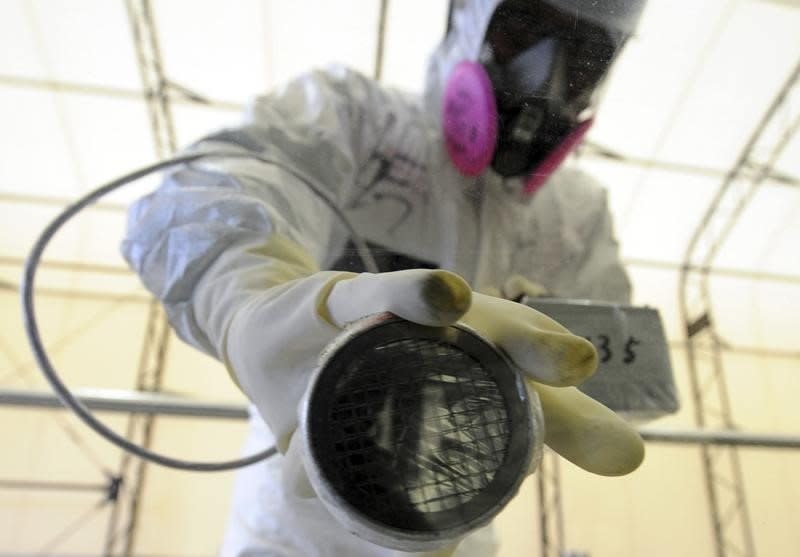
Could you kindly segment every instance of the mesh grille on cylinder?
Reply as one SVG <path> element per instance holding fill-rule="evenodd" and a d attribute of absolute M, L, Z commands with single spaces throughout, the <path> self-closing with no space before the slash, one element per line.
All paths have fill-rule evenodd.
<path fill-rule="evenodd" d="M 341 351 L 330 361 L 315 387 L 313 400 L 316 411 L 309 437 L 312 449 L 323 478 L 337 495 L 372 521 L 405 531 L 436 532 L 474 521 L 497 506 L 499 497 L 517 480 L 507 475 L 520 473 L 518 469 L 507 470 L 512 424 L 508 403 L 508 381 L 498 383 L 497 374 L 472 353 L 443 338 L 393 338 L 361 339 L 357 349 Z M 515 449 L 516 456 L 527 451 Z"/>

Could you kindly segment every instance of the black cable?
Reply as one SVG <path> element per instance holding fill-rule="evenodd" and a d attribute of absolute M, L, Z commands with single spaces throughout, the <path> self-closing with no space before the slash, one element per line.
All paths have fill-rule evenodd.
<path fill-rule="evenodd" d="M 65 223 L 89 205 L 108 194 L 145 176 L 169 168 L 211 158 L 247 158 L 278 167 L 300 181 L 317 197 L 331 209 L 350 234 L 367 269 L 371 272 L 377 272 L 377 266 L 365 242 L 357 232 L 339 207 L 319 188 L 295 170 L 278 161 L 252 153 L 207 152 L 180 156 L 162 161 L 137 170 L 95 189 L 68 206 L 47 225 L 34 244 L 25 263 L 21 291 L 21 299 L 25 329 L 35 357 L 43 374 L 63 404 L 73 411 L 83 422 L 101 436 L 124 450 L 151 462 L 178 469 L 198 471 L 224 471 L 247 466 L 276 454 L 276 447 L 271 447 L 249 456 L 234 460 L 218 462 L 196 462 L 170 457 L 141 447 L 115 432 L 100 421 L 77 399 L 63 382 L 49 359 L 41 338 L 34 308 L 34 287 L 35 277 L 43 252 L 53 237 Z"/>

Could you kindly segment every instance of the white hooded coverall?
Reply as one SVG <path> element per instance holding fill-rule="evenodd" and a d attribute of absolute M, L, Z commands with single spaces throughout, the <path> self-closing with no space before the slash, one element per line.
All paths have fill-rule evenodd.
<path fill-rule="evenodd" d="M 579 170 L 563 166 L 534 197 L 522 195 L 522 179 L 502 179 L 490 171 L 475 179 L 461 176 L 449 160 L 443 146 L 439 114 L 441 92 L 450 69 L 462 59 L 475 59 L 495 1 L 456 3 L 451 32 L 432 57 L 424 99 L 411 98 L 346 69 L 337 66 L 302 75 L 275 92 L 254 100 L 241 125 L 215 133 L 191 147 L 192 151 L 252 151 L 281 161 L 328 191 L 372 248 L 384 271 L 413 266 L 434 266 L 460 273 L 475 290 L 501 289 L 505 280 L 516 273 L 542 285 L 555 296 L 624 302 L 629 299 L 629 282 L 620 263 L 604 190 Z M 243 243 L 278 231 L 304 247 L 324 270 L 352 255 L 345 233 L 329 209 L 292 176 L 273 166 L 239 158 L 190 165 L 169 175 L 158 190 L 135 203 L 129 214 L 129 228 L 121 250 L 151 292 L 161 300 L 179 337 L 218 359 L 218 347 L 208 339 L 193 310 L 193 290 L 216 273 L 231 270 Z M 354 537 L 331 518 L 318 499 L 299 499 L 281 489 L 281 455 L 239 471 L 222 555 L 283 556 L 372 556 L 397 554 Z M 245 452 L 249 454 L 274 444 L 271 433 L 255 412 Z M 492 555 L 490 532 L 478 531 L 461 544 L 456 555 Z"/>

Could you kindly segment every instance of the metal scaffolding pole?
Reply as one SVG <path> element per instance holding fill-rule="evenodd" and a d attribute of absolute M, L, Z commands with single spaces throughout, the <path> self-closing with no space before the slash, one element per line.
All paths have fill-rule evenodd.
<path fill-rule="evenodd" d="M 157 156 L 162 159 L 176 152 L 176 140 L 169 93 L 170 84 L 164 73 L 157 30 L 153 18 L 149 0 L 127 0 L 126 5 L 143 85 L 143 92 L 147 105 Z M 109 519 L 104 549 L 106 556 L 121 551 L 124 556 L 132 555 L 139 511 L 147 467 L 146 462 L 125 453 L 122 458 L 118 474 L 122 487 L 115 499 Z M 156 392 L 161 390 L 169 336 L 169 326 L 163 310 L 158 302 L 154 300 L 150 304 L 145 336 L 137 374 L 136 387 L 137 391 Z M 154 414 L 144 415 L 131 415 L 126 434 L 128 439 L 146 448 L 151 445 L 154 427 Z"/>
<path fill-rule="evenodd" d="M 797 86 L 800 67 L 799 62 L 778 93 L 743 149 L 736 163 L 724 180 L 689 243 L 680 277 L 681 316 L 685 327 L 687 355 L 696 422 L 699 428 L 737 429 L 732 414 L 722 359 L 723 346 L 715 322 L 709 289 L 709 270 L 718 252 L 744 209 L 762 184 L 772 172 L 773 165 L 800 125 L 800 118 L 790 123 L 777 138 L 765 132 L 777 123 L 783 108 Z M 739 456 L 735 447 L 719 447 L 703 444 L 701 448 L 702 463 L 717 556 L 743 555 L 752 556 L 756 554 Z M 756 160 L 765 153 L 764 163 Z"/>
<path fill-rule="evenodd" d="M 75 390 L 75 397 L 89 409 L 95 411 L 166 416 L 244 420 L 248 418 L 247 407 L 243 404 L 204 402 L 181 397 L 149 392 L 104 389 L 100 390 Z M 11 406 L 47 409 L 65 409 L 62 402 L 53 392 L 15 389 L 0 389 L 0 406 Z"/>
<path fill-rule="evenodd" d="M 373 76 L 378 81 L 382 80 L 385 45 L 386 30 L 389 0 L 381 0 L 379 10 L 377 35 L 376 39 L 377 43 L 375 56 Z"/>
<path fill-rule="evenodd" d="M 200 401 L 184 397 L 147 392 L 103 389 L 99 390 L 90 389 L 75 392 L 75 396 L 86 406 L 93 411 L 211 419 L 244 420 L 248 418 L 247 406 L 243 404 Z M 646 442 L 685 445 L 735 446 L 764 449 L 800 449 L 800 435 L 784 435 L 728 430 L 681 430 L 646 427 L 638 430 Z M 22 389 L 0 389 L 0 406 L 67 410 L 53 392 Z M 544 468 L 548 467 L 551 463 L 546 454 Z M 550 474 L 558 477 L 557 472 Z"/>
<path fill-rule="evenodd" d="M 109 555 L 121 550 L 123 555 L 128 556 L 133 554 L 136 529 L 147 468 L 147 462 L 125 453 L 122 457 L 117 476 L 123 486 L 115 500 L 109 520 L 104 554 Z M 168 323 L 158 302 L 152 301 L 150 308 L 147 330 L 142 348 L 137 376 L 136 390 L 150 393 L 160 391 L 163 383 L 164 365 L 170 332 Z M 146 448 L 151 447 L 154 430 L 155 413 L 141 414 L 130 414 L 126 435 L 126 438 Z"/>
<path fill-rule="evenodd" d="M 563 553 L 565 547 L 563 517 L 563 509 L 561 496 L 560 465 L 558 455 L 547 448 L 544 453 L 540 467 L 537 473 L 541 551 L 542 557 L 560 557 Z"/>
<path fill-rule="evenodd" d="M 107 484 L 92 484 L 80 482 L 65 482 L 34 480 L 3 479 L 0 482 L 0 490 L 11 489 L 69 492 L 88 492 L 94 494 L 97 492 L 107 492 L 108 488 Z"/>

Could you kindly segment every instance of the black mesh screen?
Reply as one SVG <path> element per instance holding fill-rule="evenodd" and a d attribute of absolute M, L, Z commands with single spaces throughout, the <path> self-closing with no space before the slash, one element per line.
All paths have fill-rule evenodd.
<path fill-rule="evenodd" d="M 497 485 L 507 486 L 510 480 L 498 478 L 508 455 L 510 426 L 506 397 L 492 372 L 471 354 L 452 344 L 437 338 L 404 338 L 362 344 L 357 350 L 328 364 L 329 372 L 317 385 L 314 407 L 318 409 L 311 433 L 312 448 L 326 481 L 352 506 L 379 523 L 400 529 L 424 531 L 444 530 L 472 520 L 497 503 Z"/>

